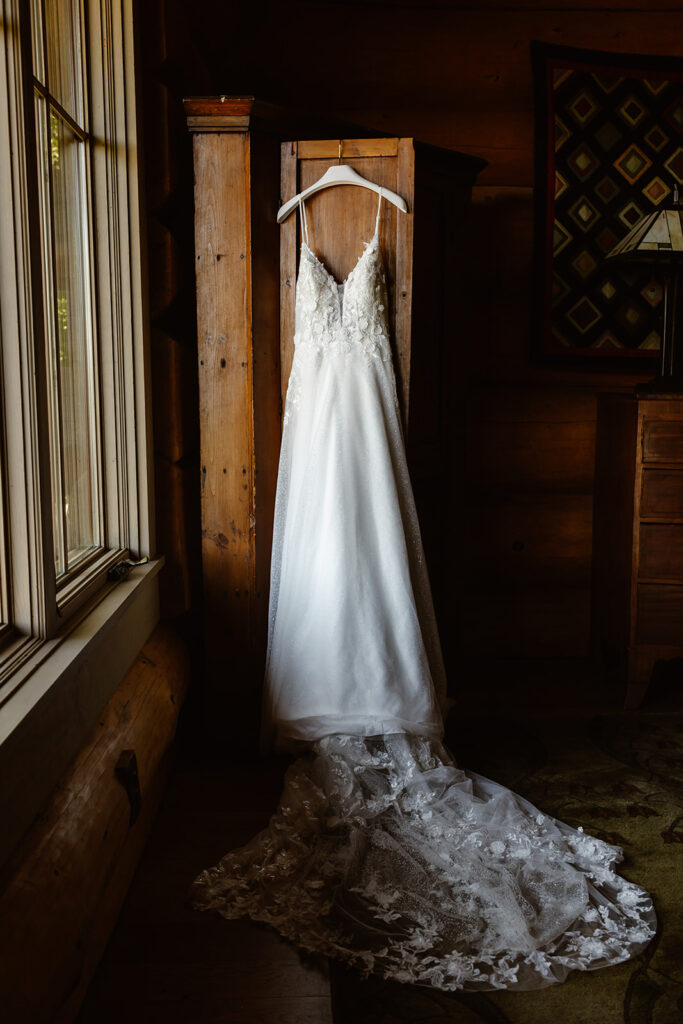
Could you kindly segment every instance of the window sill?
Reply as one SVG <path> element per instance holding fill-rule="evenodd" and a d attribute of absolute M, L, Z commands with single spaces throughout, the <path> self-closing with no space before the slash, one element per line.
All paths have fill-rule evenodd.
<path fill-rule="evenodd" d="M 0 846 L 0 864 L 4 861 L 44 804 L 63 771 L 76 754 L 101 711 L 125 675 L 158 620 L 158 574 L 163 565 L 163 558 L 133 569 L 127 579 L 109 585 L 52 640 L 25 642 L 31 645 L 3 693 L 7 695 L 0 709 L 0 777 L 4 778 L 0 799 L 0 820 L 4 821 Z"/>

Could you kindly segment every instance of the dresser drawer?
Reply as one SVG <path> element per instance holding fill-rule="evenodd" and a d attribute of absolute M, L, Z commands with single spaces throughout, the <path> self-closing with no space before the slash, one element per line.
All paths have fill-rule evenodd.
<path fill-rule="evenodd" d="M 647 517 L 652 515 L 667 516 L 674 518 L 683 518 L 683 470 L 669 470 L 649 468 L 643 468 L 640 516 Z"/>
<path fill-rule="evenodd" d="M 639 558 L 639 576 L 647 578 L 680 579 L 683 584 L 683 524 L 661 524 L 643 523 L 640 527 Z"/>
<path fill-rule="evenodd" d="M 683 462 L 683 420 L 679 419 L 666 420 L 662 419 L 646 419 L 643 423 L 643 448 L 642 457 L 644 462 L 660 461 L 665 462 Z"/>
<path fill-rule="evenodd" d="M 683 646 L 683 586 L 651 584 L 640 584 L 638 588 L 637 601 L 637 615 L 636 642 L 640 644 Z"/>

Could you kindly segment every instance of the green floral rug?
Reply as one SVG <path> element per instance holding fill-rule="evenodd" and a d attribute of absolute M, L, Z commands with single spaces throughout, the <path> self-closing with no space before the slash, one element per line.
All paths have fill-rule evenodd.
<path fill-rule="evenodd" d="M 448 743 L 462 765 L 507 785 L 549 813 L 600 838 L 622 846 L 625 856 L 620 873 L 646 888 L 654 897 L 659 923 L 659 931 L 648 948 L 635 960 L 596 972 L 574 972 L 564 984 L 535 992 L 452 994 L 371 979 L 362 981 L 357 974 L 337 965 L 331 965 L 334 1024 L 531 1024 L 683 1024 L 683 715 L 654 713 L 565 720 L 537 719 L 522 724 L 513 718 L 472 722 L 449 733 Z"/>

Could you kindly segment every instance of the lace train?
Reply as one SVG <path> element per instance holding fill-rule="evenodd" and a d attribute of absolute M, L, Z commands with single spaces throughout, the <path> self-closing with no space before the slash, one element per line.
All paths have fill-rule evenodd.
<path fill-rule="evenodd" d="M 629 959 L 643 948 L 654 934 L 656 919 L 649 894 L 616 874 L 613 866 L 622 859 L 621 850 L 540 812 L 528 801 L 489 779 L 459 769 L 440 742 L 402 734 L 368 737 L 337 734 L 323 738 L 289 768 L 280 804 L 268 827 L 243 848 L 228 853 L 216 866 L 201 873 L 193 884 L 192 897 L 196 909 L 215 909 L 229 919 L 246 915 L 270 925 L 308 951 L 316 951 L 387 978 L 446 989 L 533 989 L 561 982 L 572 969 L 590 970 Z"/>

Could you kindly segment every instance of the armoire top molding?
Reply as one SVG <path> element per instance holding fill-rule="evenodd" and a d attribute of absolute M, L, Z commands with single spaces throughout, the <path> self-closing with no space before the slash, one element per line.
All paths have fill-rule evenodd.
<path fill-rule="evenodd" d="M 242 131 L 248 130 L 255 101 L 254 96 L 234 96 L 221 95 L 217 96 L 199 96 L 182 99 L 187 119 L 187 123 L 189 131 L 223 131 L 227 130 Z"/>

